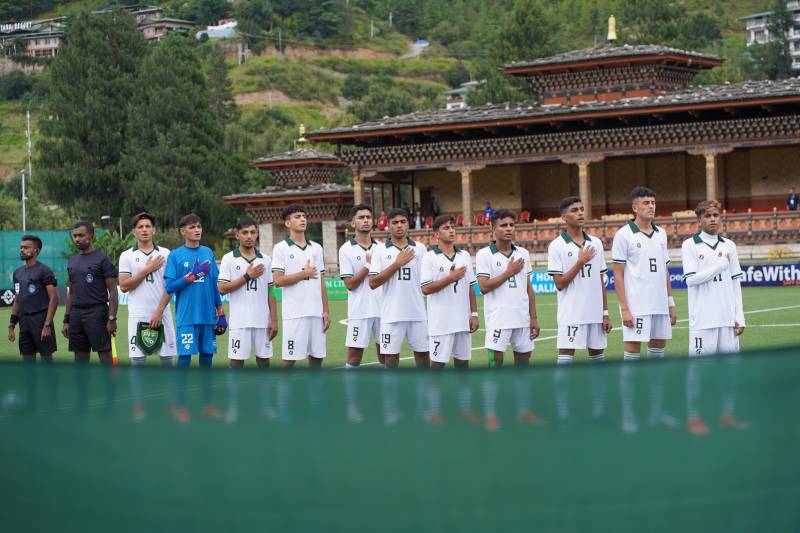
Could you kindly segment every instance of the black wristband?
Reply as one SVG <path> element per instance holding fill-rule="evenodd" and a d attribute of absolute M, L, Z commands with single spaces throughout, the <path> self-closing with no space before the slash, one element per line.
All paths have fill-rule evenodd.
<path fill-rule="evenodd" d="M 19 321 L 19 319 L 18 315 L 16 315 L 12 314 L 11 316 L 10 314 L 10 320 L 9 327 L 14 328 Z"/>
<path fill-rule="evenodd" d="M 248 282 L 252 280 L 251 276 L 246 272 L 243 276 L 247 283 Z"/>
<path fill-rule="evenodd" d="M 70 320 L 69 314 L 65 314 L 63 319 L 63 323 L 65 324 L 69 324 Z"/>

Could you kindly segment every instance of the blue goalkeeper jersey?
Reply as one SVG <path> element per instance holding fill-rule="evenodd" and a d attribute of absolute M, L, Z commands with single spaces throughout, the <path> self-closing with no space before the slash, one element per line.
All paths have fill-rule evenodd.
<path fill-rule="evenodd" d="M 167 260 L 165 274 L 165 286 L 191 272 L 196 260 L 202 262 L 208 260 L 211 264 L 211 270 L 209 275 L 195 281 L 182 289 L 175 291 L 175 318 L 177 326 L 182 326 L 206 324 L 216 324 L 216 308 L 221 305 L 221 298 L 217 287 L 218 275 L 218 269 L 213 253 L 208 247 L 202 246 L 191 248 L 184 245 L 171 252 Z"/>

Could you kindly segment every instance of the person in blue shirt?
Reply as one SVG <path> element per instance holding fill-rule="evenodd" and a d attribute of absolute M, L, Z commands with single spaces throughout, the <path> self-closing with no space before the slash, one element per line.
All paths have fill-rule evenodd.
<path fill-rule="evenodd" d="M 799 198 L 793 187 L 790 189 L 790 193 L 787 200 L 787 209 L 790 211 L 797 211 L 798 209 Z"/>
<path fill-rule="evenodd" d="M 200 244 L 202 229 L 201 219 L 196 215 L 190 214 L 183 217 L 179 222 L 179 230 L 186 243 L 168 255 L 165 273 L 165 289 L 167 293 L 175 295 L 175 317 L 179 367 L 190 367 L 192 354 L 199 353 L 199 366 L 210 367 L 213 355 L 216 351 L 216 335 L 221 335 L 227 330 L 227 323 L 217 285 L 218 270 L 212 250 Z"/>
<path fill-rule="evenodd" d="M 494 213 L 494 210 L 491 205 L 487 200 L 486 205 L 486 207 L 484 211 L 484 223 L 485 225 L 489 225 L 491 224 L 491 220 Z"/>

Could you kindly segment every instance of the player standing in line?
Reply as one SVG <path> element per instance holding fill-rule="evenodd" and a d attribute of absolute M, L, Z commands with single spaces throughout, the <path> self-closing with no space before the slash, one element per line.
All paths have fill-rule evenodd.
<path fill-rule="evenodd" d="M 94 226 L 89 222 L 81 221 L 72 228 L 72 239 L 79 252 L 69 258 L 67 267 L 69 276 L 68 293 L 62 332 L 69 340 L 69 350 L 73 352 L 76 362 L 89 362 L 91 350 L 97 351 L 100 362 L 104 364 L 112 364 L 111 347 L 111 336 L 116 334 L 118 298 L 116 283 L 118 272 L 108 255 L 93 249 Z"/>
<path fill-rule="evenodd" d="M 339 248 L 339 262 L 340 276 L 348 290 L 348 308 L 346 344 L 348 350 L 346 368 L 355 368 L 361 364 L 364 350 L 368 345 L 371 337 L 375 341 L 379 364 L 384 367 L 384 359 L 380 351 L 379 337 L 380 333 L 380 292 L 371 290 L 368 280 L 369 267 L 372 255 L 379 243 L 372 239 L 371 234 L 373 227 L 373 215 L 371 207 L 365 204 L 360 204 L 353 207 L 350 212 L 351 223 L 355 231 L 355 236 Z"/>
<path fill-rule="evenodd" d="M 492 216 L 493 243 L 479 251 L 476 256 L 477 281 L 481 292 L 485 295 L 484 304 L 485 325 L 486 329 L 485 347 L 489 350 L 490 366 L 502 367 L 504 353 L 509 344 L 513 347 L 515 366 L 525 366 L 529 364 L 534 345 L 533 340 L 539 335 L 540 329 L 538 323 L 533 289 L 529 279 L 532 273 L 529 251 L 514 244 L 516 214 L 506 209 L 498 209 Z"/>
<path fill-rule="evenodd" d="M 405 210 L 395 207 L 388 214 L 390 237 L 384 245 L 376 247 L 371 259 L 369 274 L 369 286 L 374 290 L 382 287 L 380 323 L 380 349 L 385 358 L 386 367 L 398 367 L 403 340 L 408 339 L 409 348 L 413 351 L 417 368 L 429 367 L 427 318 L 422 294 L 420 290 L 421 262 L 427 250 L 424 244 L 415 242 L 408 237 L 409 225 L 408 216 Z"/>
<path fill-rule="evenodd" d="M 557 291 L 558 310 L 557 315 L 558 332 L 557 347 L 558 351 L 557 364 L 572 364 L 576 349 L 588 349 L 590 362 L 604 361 L 604 350 L 607 345 L 607 335 L 612 328 L 607 307 L 606 291 L 602 276 L 607 270 L 604 258 L 602 240 L 584 233 L 584 207 L 578 197 L 568 197 L 561 201 L 560 210 L 567 229 L 562 234 L 551 242 L 548 248 L 548 273 L 553 277 Z"/>
<path fill-rule="evenodd" d="M 326 355 L 326 332 L 330 325 L 327 294 L 324 278 L 323 250 L 319 244 L 306 239 L 307 216 L 304 206 L 293 204 L 286 207 L 282 214 L 289 236 L 275 245 L 273 250 L 272 269 L 275 287 L 282 287 L 282 318 L 283 324 L 282 367 L 293 367 L 296 361 L 308 358 L 308 366 L 320 368 Z"/>
<path fill-rule="evenodd" d="M 129 355 L 132 365 L 145 364 L 147 354 L 157 351 L 162 365 L 170 367 L 177 352 L 175 330 L 169 306 L 170 297 L 165 292 L 164 275 L 169 249 L 155 245 L 153 240 L 156 230 L 154 217 L 150 213 L 143 212 L 134 216 L 131 222 L 136 241 L 133 247 L 122 252 L 120 259 L 119 285 L 122 292 L 128 293 L 128 323 Z M 141 333 L 147 329 L 158 330 L 151 333 L 151 338 L 161 340 L 158 350 L 143 351 L 141 345 L 149 346 Z"/>
<path fill-rule="evenodd" d="M 199 363 L 201 367 L 211 367 L 213 356 L 216 352 L 216 335 L 223 335 L 228 326 L 217 284 L 218 272 L 213 252 L 207 247 L 200 244 L 202 236 L 202 221 L 196 214 L 188 214 L 179 221 L 179 232 L 186 242 L 168 255 L 165 276 L 165 286 L 167 294 L 176 294 L 175 310 L 177 330 L 178 360 L 178 367 L 188 367 L 191 363 L 191 356 L 199 352 Z"/>
<path fill-rule="evenodd" d="M 744 332 L 745 324 L 742 300 L 741 279 L 743 275 L 739 262 L 735 242 L 721 237 L 721 204 L 716 201 L 701 201 L 695 210 L 701 230 L 698 234 L 683 241 L 681 252 L 685 278 L 688 288 L 689 339 L 689 357 L 723 353 L 735 353 L 739 351 L 739 336 Z M 709 429 L 699 416 L 697 405 L 700 392 L 700 385 L 697 365 L 690 365 L 687 380 L 687 401 L 689 413 L 688 430 L 696 434 L 707 434 Z M 720 423 L 735 421 L 731 413 L 727 413 L 728 421 L 724 415 Z"/>
<path fill-rule="evenodd" d="M 656 193 L 649 188 L 639 186 L 631 191 L 632 207 L 635 217 L 615 233 L 612 248 L 612 256 L 616 288 L 623 327 L 624 361 L 634 361 L 640 359 L 641 343 L 648 342 L 647 358 L 663 358 L 667 340 L 672 337 L 672 328 L 676 322 L 675 302 L 673 298 L 668 267 L 667 234 L 653 223 L 656 210 Z M 650 386 L 651 402 L 650 423 L 674 426 L 674 420 L 662 413 L 663 399 L 663 381 L 656 369 L 651 368 Z M 637 429 L 633 411 L 633 398 L 634 394 L 630 371 L 623 368 L 621 372 L 621 391 L 623 406 L 623 430 L 634 433 Z"/>
<path fill-rule="evenodd" d="M 57 281 L 50 267 L 37 260 L 42 248 L 42 241 L 36 235 L 22 235 L 20 245 L 20 259 L 26 263 L 14 271 L 12 278 L 16 295 L 11 312 L 8 335 L 8 340 L 13 343 L 16 339 L 15 332 L 16 323 L 20 323 L 19 351 L 24 361 L 34 362 L 38 351 L 43 362 L 53 362 L 53 354 L 57 349 L 56 338 L 53 331 L 53 318 L 58 304 Z"/>
<path fill-rule="evenodd" d="M 429 350 L 432 368 L 444 368 L 453 356 L 455 367 L 468 368 L 471 357 L 472 345 L 471 336 L 478 328 L 478 318 L 476 298 L 473 288 L 476 281 L 469 252 L 459 249 L 454 245 L 456 236 L 455 217 L 448 215 L 441 215 L 433 222 L 432 229 L 439 243 L 424 255 L 422 262 L 421 277 L 422 293 L 427 296 Z"/>
<path fill-rule="evenodd" d="M 263 255 L 256 247 L 258 236 L 258 228 L 256 222 L 248 217 L 238 221 L 235 234 L 239 244 L 238 248 L 224 255 L 221 262 L 219 280 L 219 294 L 230 294 L 229 312 L 231 316 L 228 340 L 228 354 L 231 368 L 244 367 L 244 361 L 250 357 L 251 351 L 255 353 L 257 365 L 260 369 L 269 367 L 273 351 L 271 341 L 278 334 L 276 307 L 276 299 L 270 292 L 272 285 L 271 258 Z"/>

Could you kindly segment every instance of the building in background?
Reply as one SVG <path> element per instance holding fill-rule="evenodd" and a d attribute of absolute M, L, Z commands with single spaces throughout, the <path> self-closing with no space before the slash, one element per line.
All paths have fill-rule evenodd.
<path fill-rule="evenodd" d="M 749 46 L 755 44 L 764 44 L 770 42 L 772 39 L 769 32 L 769 20 L 772 12 L 766 11 L 739 18 L 746 23 L 746 30 L 748 35 L 747 44 Z M 790 50 L 793 60 L 793 70 L 800 71 L 800 0 L 791 0 L 787 2 L 787 8 L 796 24 L 796 27 L 789 31 L 788 37 Z"/>

